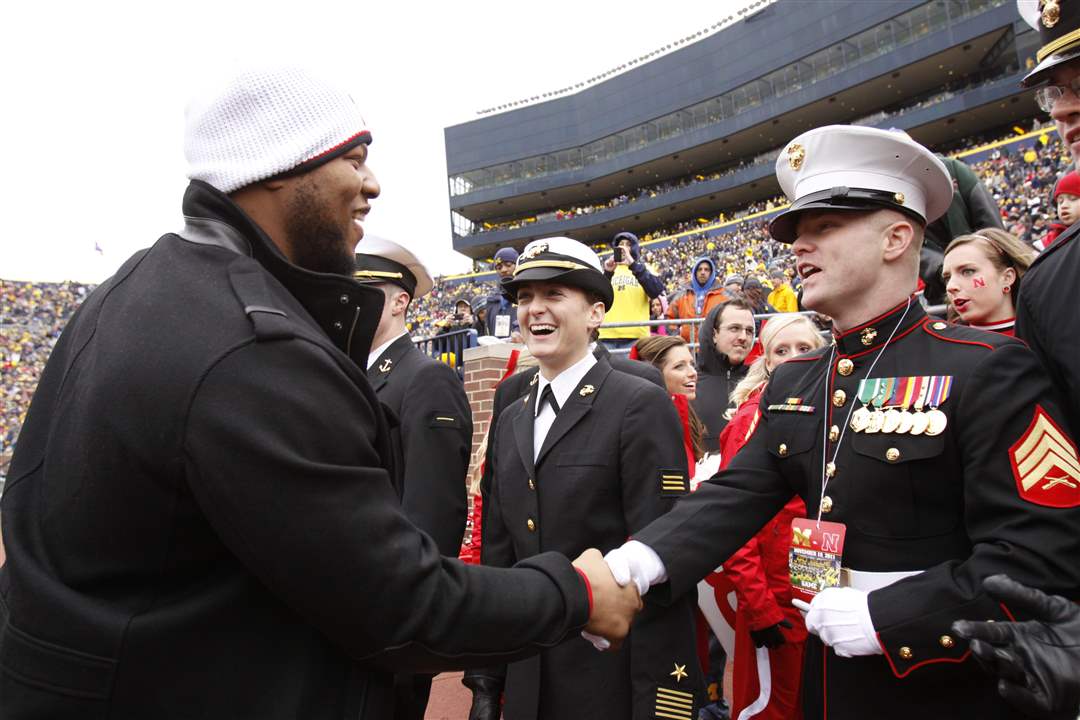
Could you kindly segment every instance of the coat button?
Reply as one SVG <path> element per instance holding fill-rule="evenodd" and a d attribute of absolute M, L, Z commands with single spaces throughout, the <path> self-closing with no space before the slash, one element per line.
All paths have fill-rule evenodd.
<path fill-rule="evenodd" d="M 788 449 L 787 444 L 781 443 L 778 448 L 778 454 L 781 456 L 786 456 L 788 453 Z"/>
<path fill-rule="evenodd" d="M 843 407 L 846 402 L 847 397 L 846 392 L 841 389 L 838 389 L 833 393 L 832 398 L 832 402 L 835 407 Z"/>
<path fill-rule="evenodd" d="M 533 479 L 529 477 L 528 482 L 528 486 L 530 490 L 535 490 L 535 484 Z"/>
<path fill-rule="evenodd" d="M 821 499 L 820 508 L 822 513 L 825 514 L 830 513 L 833 507 L 833 502 L 830 496 L 825 496 Z"/>
<path fill-rule="evenodd" d="M 946 649 L 950 649 L 954 647 L 955 643 L 954 639 L 948 635 L 944 635 L 939 638 L 939 642 L 942 647 Z"/>
<path fill-rule="evenodd" d="M 836 442 L 839 437 L 840 431 L 838 426 L 834 425 L 830 427 L 829 434 L 829 438 L 830 442 Z"/>
<path fill-rule="evenodd" d="M 846 358 L 840 360 L 837 365 L 837 370 L 841 376 L 848 376 L 854 371 L 854 365 L 852 361 Z"/>
<path fill-rule="evenodd" d="M 534 532 L 536 528 L 536 524 L 532 518 L 529 518 L 526 523 L 527 527 L 530 532 Z"/>
<path fill-rule="evenodd" d="M 935 322 L 932 327 L 936 330 L 944 330 L 948 327 L 947 323 L 943 322 Z"/>
<path fill-rule="evenodd" d="M 889 448 L 886 452 L 886 459 L 891 462 L 897 462 L 901 456 L 900 451 L 896 448 Z"/>
<path fill-rule="evenodd" d="M 910 647 L 904 646 L 899 649 L 898 653 L 901 659 L 906 660 L 911 660 L 913 657 L 913 653 Z"/>
<path fill-rule="evenodd" d="M 835 462 L 828 462 L 825 467 L 825 471 L 826 477 L 831 478 L 836 474 L 837 468 Z"/>
<path fill-rule="evenodd" d="M 345 294 L 342 294 L 339 298 L 339 302 L 344 305 L 347 305 L 349 301 L 349 296 Z"/>
<path fill-rule="evenodd" d="M 332 323 L 335 330 L 339 331 L 343 330 L 343 325 L 340 321 L 336 321 Z"/>

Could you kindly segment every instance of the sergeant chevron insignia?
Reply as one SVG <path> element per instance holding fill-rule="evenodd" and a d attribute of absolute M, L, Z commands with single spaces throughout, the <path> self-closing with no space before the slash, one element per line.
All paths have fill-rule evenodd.
<path fill-rule="evenodd" d="M 1038 505 L 1063 508 L 1080 506 L 1080 457 L 1075 444 L 1040 406 L 1036 406 L 1033 420 L 1023 435 L 1009 450 L 1010 459 L 1019 494 L 1023 499 Z"/>

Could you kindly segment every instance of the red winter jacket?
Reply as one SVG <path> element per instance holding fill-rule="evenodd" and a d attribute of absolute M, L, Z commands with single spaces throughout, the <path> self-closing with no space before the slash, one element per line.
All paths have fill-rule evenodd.
<path fill-rule="evenodd" d="M 783 631 L 789 641 L 804 641 L 807 634 L 801 614 L 791 603 L 791 589 L 788 568 L 788 553 L 791 537 L 791 522 L 794 517 L 806 517 L 806 506 L 800 497 L 794 496 L 781 511 L 723 565 L 725 574 L 733 582 L 738 600 L 738 613 L 746 613 L 749 627 L 753 630 L 760 630 L 786 619 L 793 625 L 792 629 Z M 759 404 L 761 389 L 750 394 L 720 435 L 721 469 L 728 466 L 736 453 L 749 439 L 755 430 L 760 416 Z"/>

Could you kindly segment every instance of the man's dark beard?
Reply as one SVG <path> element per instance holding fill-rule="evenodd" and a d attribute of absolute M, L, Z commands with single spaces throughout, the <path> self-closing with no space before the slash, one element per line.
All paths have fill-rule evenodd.
<path fill-rule="evenodd" d="M 319 204 L 313 183 L 305 182 L 297 188 L 297 192 L 288 209 L 285 229 L 295 264 L 310 271 L 346 275 L 351 275 L 355 267 L 354 255 L 347 250 L 347 243 L 341 228 Z"/>

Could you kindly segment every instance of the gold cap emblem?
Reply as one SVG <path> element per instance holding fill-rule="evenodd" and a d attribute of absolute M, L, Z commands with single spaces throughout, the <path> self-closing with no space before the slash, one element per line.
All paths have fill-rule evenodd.
<path fill-rule="evenodd" d="M 595 389 L 593 385 L 588 384 L 580 388 L 579 395 L 583 397 L 587 396 L 593 393 Z"/>
<path fill-rule="evenodd" d="M 1052 28 L 1057 24 L 1060 19 L 1060 6 L 1058 0 L 1046 0 L 1042 6 L 1041 21 L 1046 28 Z"/>
<path fill-rule="evenodd" d="M 806 152 L 803 146 L 797 143 L 787 147 L 788 161 L 791 168 L 796 171 L 800 170 L 805 160 Z"/>
<path fill-rule="evenodd" d="M 524 259 L 526 260 L 531 259 L 548 250 L 549 246 L 547 242 L 539 242 L 531 245 L 521 256 L 518 260 Z"/>

